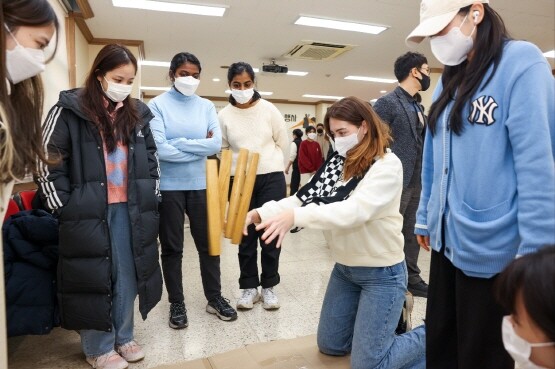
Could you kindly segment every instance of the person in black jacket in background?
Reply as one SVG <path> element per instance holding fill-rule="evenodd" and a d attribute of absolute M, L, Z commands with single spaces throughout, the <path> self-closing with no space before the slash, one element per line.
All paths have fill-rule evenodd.
<path fill-rule="evenodd" d="M 159 169 L 155 143 L 148 123 L 153 116 L 147 106 L 135 99 L 129 98 L 137 68 L 137 60 L 126 47 L 110 43 L 101 50 L 94 61 L 83 88 L 61 92 L 59 101 L 50 111 L 43 126 L 43 140 L 50 157 L 58 158 L 57 164 L 41 166 L 37 180 L 46 206 L 59 215 L 59 237 L 58 294 L 62 327 L 80 331 L 82 347 L 88 363 L 95 368 L 124 369 L 130 363 L 144 358 L 143 349 L 134 341 L 133 330 L 134 299 L 139 294 L 139 309 L 144 319 L 161 298 L 162 282 L 157 244 L 159 189 Z"/>
<path fill-rule="evenodd" d="M 414 225 L 416 221 L 416 213 L 420 199 L 421 185 L 422 154 L 425 128 L 425 118 L 422 107 L 416 99 L 417 91 L 426 91 L 430 85 L 430 70 L 425 56 L 419 53 L 408 52 L 397 58 L 394 65 L 394 73 L 399 82 L 399 86 L 391 92 L 378 99 L 373 107 L 376 112 L 390 127 L 393 138 L 391 149 L 401 160 L 403 167 L 403 188 L 400 211 L 404 218 L 403 233 L 405 240 L 404 250 L 408 273 L 408 289 L 414 296 L 427 297 L 428 286 L 420 275 L 420 270 L 417 264 L 420 247 L 416 241 L 414 233 Z"/>

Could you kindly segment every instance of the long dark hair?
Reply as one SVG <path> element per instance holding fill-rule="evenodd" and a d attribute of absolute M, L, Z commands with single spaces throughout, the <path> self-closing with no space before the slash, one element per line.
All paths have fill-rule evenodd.
<path fill-rule="evenodd" d="M 7 75 L 6 66 L 6 38 L 10 37 L 6 30 L 5 26 L 13 33 L 21 26 L 37 27 L 54 24 L 56 30 L 55 37 L 54 52 L 47 61 L 52 59 L 57 49 L 59 30 L 59 22 L 53 9 L 47 0 L 13 0 L 9 1 L 1 1 L 0 10 L 0 43 L 2 50 L 0 54 L 0 111 L 3 127 L 0 131 L 0 183 L 10 181 L 15 178 L 23 178 L 28 171 L 35 173 L 39 162 L 52 163 L 47 158 L 42 143 L 42 133 L 41 126 L 44 92 L 40 76 L 35 76 L 13 85 L 10 81 L 9 88 L 5 83 Z M 10 88 L 12 94 L 7 94 Z"/>
<path fill-rule="evenodd" d="M 324 119 L 324 124 L 327 131 L 331 133 L 330 124 L 330 119 L 332 118 L 348 122 L 358 128 L 361 127 L 363 121 L 367 121 L 368 133 L 364 136 L 358 144 L 348 151 L 348 154 L 344 164 L 344 179 L 347 180 L 353 177 L 362 176 L 371 166 L 376 156 L 383 157 L 392 139 L 391 139 L 389 126 L 385 124 L 373 110 L 370 104 L 356 97 L 351 96 L 341 99 L 328 108 L 327 112 Z"/>
<path fill-rule="evenodd" d="M 255 81 L 255 73 L 251 65 L 245 62 L 236 62 L 229 66 L 227 77 L 228 81 L 228 85 L 230 85 L 234 77 L 243 73 L 246 72 L 254 83 Z M 251 103 L 256 101 L 262 97 L 255 88 L 253 96 L 251 100 Z M 230 95 L 228 100 L 234 107 L 237 103 L 236 101 L 231 94 Z"/>
<path fill-rule="evenodd" d="M 473 56 L 471 61 L 466 60 L 457 66 L 445 66 L 442 76 L 443 89 L 439 97 L 431 106 L 429 116 L 429 128 L 434 135 L 439 117 L 451 100 L 455 100 L 449 119 L 449 126 L 457 136 L 462 134 L 464 128 L 463 115 L 465 119 L 469 115 L 463 113 L 463 108 L 478 89 L 489 68 L 493 64 L 493 71 L 486 81 L 484 86 L 490 82 L 496 71 L 502 56 L 504 44 L 510 37 L 503 21 L 499 14 L 487 4 L 483 4 L 484 8 L 484 16 L 482 22 L 478 24 Z M 460 9 L 459 14 L 467 15 L 471 6 Z"/>
<path fill-rule="evenodd" d="M 521 297 L 527 313 L 537 326 L 543 331 L 550 341 L 555 341 L 555 289 L 553 285 L 555 278 L 555 245 L 543 248 L 535 253 L 529 254 L 516 259 L 500 274 L 495 284 L 496 299 L 506 311 L 512 314 L 516 311 L 517 297 Z"/>
<path fill-rule="evenodd" d="M 97 77 L 104 77 L 106 73 L 115 69 L 123 65 L 132 64 L 137 72 L 137 61 L 129 49 L 122 45 L 116 44 L 108 44 L 101 49 L 94 61 L 85 82 L 85 86 L 81 95 L 81 105 L 85 112 L 98 127 L 103 137 L 108 153 L 115 151 L 118 141 L 128 145 L 130 135 L 139 119 L 136 105 L 132 99 L 128 96 L 123 102 L 123 106 L 119 109 L 113 121 L 110 114 L 115 107 L 115 103 L 108 99 L 104 93 L 102 86 Z M 104 106 L 108 101 L 108 109 Z"/>

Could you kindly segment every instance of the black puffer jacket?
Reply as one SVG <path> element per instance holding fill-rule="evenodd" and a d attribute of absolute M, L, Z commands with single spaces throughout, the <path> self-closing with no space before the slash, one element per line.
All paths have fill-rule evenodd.
<path fill-rule="evenodd" d="M 56 300 L 56 265 L 58 258 L 58 222 L 52 215 L 42 210 L 28 210 L 12 215 L 3 225 L 3 236 L 4 266 L 6 293 L 7 330 L 9 337 L 30 334 L 48 334 L 54 326 L 59 325 L 59 319 Z"/>
<path fill-rule="evenodd" d="M 80 88 L 61 92 L 59 101 L 50 111 L 43 126 L 43 140 L 49 152 L 61 154 L 60 164 L 41 167 L 37 180 L 46 206 L 59 214 L 59 235 L 58 296 L 62 327 L 69 329 L 91 329 L 110 331 L 112 326 L 111 313 L 111 250 L 109 232 L 106 220 L 107 212 L 107 183 L 104 152 L 100 134 L 96 126 L 81 109 L 79 102 Z M 148 123 L 153 117 L 146 105 L 134 98 L 125 103 L 136 103 L 141 120 L 137 124 L 128 146 L 128 205 L 131 227 L 139 297 L 139 309 L 144 319 L 161 298 L 162 280 L 158 257 L 157 239 L 159 218 L 157 208 L 159 200 L 159 169 L 155 143 Z"/>

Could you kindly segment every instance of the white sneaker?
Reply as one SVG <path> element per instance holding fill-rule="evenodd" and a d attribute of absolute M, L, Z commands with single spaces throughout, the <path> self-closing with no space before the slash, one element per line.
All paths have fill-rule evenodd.
<path fill-rule="evenodd" d="M 260 295 L 258 292 L 257 288 L 251 288 L 249 289 L 242 289 L 242 295 L 239 299 L 236 305 L 237 309 L 245 309 L 243 310 L 252 309 L 254 305 L 254 304 L 260 300 Z"/>
<path fill-rule="evenodd" d="M 267 310 L 272 310 L 279 309 L 280 307 L 279 301 L 277 296 L 273 289 L 273 287 L 269 288 L 262 288 L 262 294 L 263 308 Z"/>

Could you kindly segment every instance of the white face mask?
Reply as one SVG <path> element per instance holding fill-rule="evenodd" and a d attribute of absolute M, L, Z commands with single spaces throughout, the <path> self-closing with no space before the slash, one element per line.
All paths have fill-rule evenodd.
<path fill-rule="evenodd" d="M 358 144 L 358 134 L 360 130 L 360 127 L 357 132 L 347 136 L 341 137 L 336 137 L 335 140 L 335 149 L 338 153 L 341 156 L 345 158 L 348 151 Z"/>
<path fill-rule="evenodd" d="M 181 93 L 186 96 L 190 96 L 194 94 L 196 91 L 200 83 L 200 80 L 195 78 L 191 76 L 188 76 L 184 77 L 179 77 L 175 79 L 174 84 L 175 88 Z"/>
<path fill-rule="evenodd" d="M 555 345 L 555 342 L 539 343 L 532 344 L 517 335 L 512 324 L 509 316 L 504 316 L 502 324 L 502 337 L 504 346 L 507 351 L 515 361 L 520 369 L 544 369 L 530 361 L 531 351 L 533 347 L 543 347 Z"/>
<path fill-rule="evenodd" d="M 110 81 L 108 81 L 104 76 L 104 80 L 107 82 L 108 86 L 107 90 L 104 92 L 108 98 L 114 102 L 120 102 L 126 99 L 130 94 L 132 90 L 132 85 L 120 84 Z"/>
<path fill-rule="evenodd" d="M 459 27 L 453 27 L 448 33 L 442 36 L 436 36 L 431 38 L 431 49 L 435 57 L 443 64 L 449 66 L 454 66 L 458 65 L 467 59 L 467 55 L 471 50 L 473 46 L 472 34 L 476 28 L 476 24 L 469 36 L 464 35 L 461 30 L 460 27 L 466 21 L 468 14 Z"/>
<path fill-rule="evenodd" d="M 308 132 L 307 137 L 312 140 L 316 140 L 317 136 L 317 134 L 315 133 L 309 133 Z"/>
<path fill-rule="evenodd" d="M 255 89 L 251 88 L 250 89 L 242 90 L 233 89 L 232 88 L 231 93 L 236 102 L 240 104 L 245 104 L 251 100 L 254 94 L 254 90 Z"/>
<path fill-rule="evenodd" d="M 43 50 L 23 47 L 18 41 L 5 24 L 6 31 L 7 30 L 17 45 L 13 50 L 6 50 L 6 67 L 9 80 L 14 84 L 15 84 L 39 74 L 45 70 L 45 54 Z"/>

